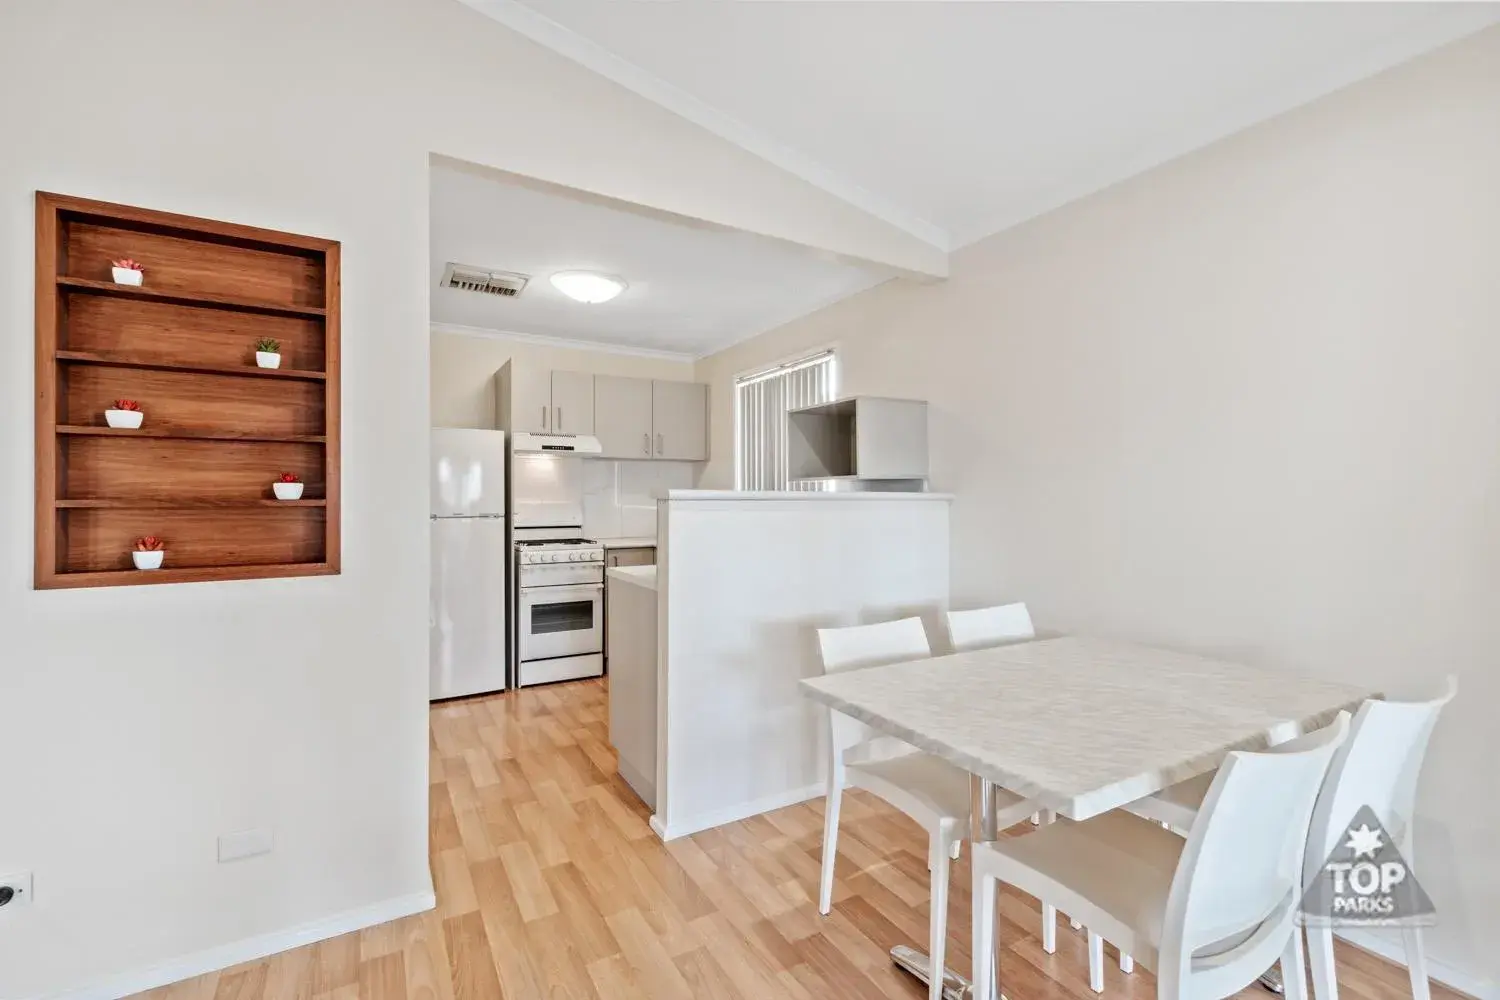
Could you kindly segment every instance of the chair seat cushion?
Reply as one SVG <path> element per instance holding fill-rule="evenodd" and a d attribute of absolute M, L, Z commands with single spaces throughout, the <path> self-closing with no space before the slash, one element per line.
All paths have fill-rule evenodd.
<path fill-rule="evenodd" d="M 923 752 L 915 752 L 887 759 L 846 765 L 850 784 L 873 792 L 919 821 L 927 818 L 914 814 L 910 805 L 935 816 L 967 821 L 970 814 L 970 777 L 967 772 L 934 755 Z M 1000 789 L 997 793 L 1002 825 L 1012 825 L 1033 810 L 1022 798 Z"/>
<path fill-rule="evenodd" d="M 1108 915 L 1117 928 L 1096 927 L 1121 948 L 1154 967 L 1155 952 L 1159 949 L 1168 895 L 1185 840 L 1156 824 L 1122 811 L 1113 811 L 1083 822 L 1060 820 L 1029 835 L 984 846 L 978 850 L 994 856 L 991 863 L 982 862 L 1006 882 L 1057 905 L 1066 912 L 1080 916 L 1091 909 Z M 1075 901 L 1087 901 L 1088 906 L 1079 906 Z"/>

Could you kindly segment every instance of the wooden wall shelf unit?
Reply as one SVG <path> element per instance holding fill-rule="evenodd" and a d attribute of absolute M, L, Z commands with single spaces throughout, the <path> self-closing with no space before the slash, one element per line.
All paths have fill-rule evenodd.
<path fill-rule="evenodd" d="M 36 588 L 41 589 L 337 574 L 340 564 L 339 242 L 40 192 L 36 195 Z M 165 564 L 158 570 L 134 570 L 131 554 L 136 539 L 151 534 L 166 542 Z M 103 411 L 121 398 L 138 401 L 145 423 L 135 430 L 107 427 Z M 129 257 L 145 268 L 142 287 L 112 282 L 111 261 Z M 254 344 L 265 337 L 281 342 L 282 369 L 257 368 Z M 276 501 L 271 484 L 283 473 L 294 473 L 305 484 L 302 500 Z"/>

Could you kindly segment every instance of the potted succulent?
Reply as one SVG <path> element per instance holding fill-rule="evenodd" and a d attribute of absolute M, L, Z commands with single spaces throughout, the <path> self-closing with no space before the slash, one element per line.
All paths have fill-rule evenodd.
<path fill-rule="evenodd" d="M 281 363 L 280 344 L 278 340 L 270 338 L 264 338 L 257 341 L 255 347 L 255 356 L 258 367 L 269 369 L 279 368 Z"/>
<path fill-rule="evenodd" d="M 289 501 L 301 499 L 304 489 L 304 485 L 296 475 L 291 473 L 283 473 L 273 485 L 273 490 L 278 500 Z"/>
<path fill-rule="evenodd" d="M 143 268 L 141 264 L 129 258 L 112 261 L 112 278 L 115 284 L 141 286 L 143 282 Z"/>
<path fill-rule="evenodd" d="M 144 415 L 139 405 L 136 401 L 128 399 L 120 399 L 115 402 L 114 407 L 105 410 L 105 417 L 108 426 L 112 428 L 137 429 L 141 427 Z"/>
<path fill-rule="evenodd" d="M 165 553 L 165 543 L 156 536 L 146 536 L 137 540 L 132 555 L 135 568 L 139 570 L 152 570 L 159 569 L 162 565 Z"/>

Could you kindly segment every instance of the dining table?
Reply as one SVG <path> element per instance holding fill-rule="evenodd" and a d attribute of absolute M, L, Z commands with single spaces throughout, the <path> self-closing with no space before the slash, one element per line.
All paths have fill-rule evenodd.
<path fill-rule="evenodd" d="M 1321 727 L 1379 693 L 1361 686 L 1253 667 L 1210 657 L 1103 638 L 1064 636 L 838 672 L 800 681 L 808 698 L 947 761 L 971 775 L 971 834 L 975 842 L 996 841 L 997 790 L 1005 789 L 1069 820 L 1085 820 L 1144 798 L 1173 784 L 1216 770 L 1232 751 L 1261 749 L 1291 734 Z M 925 954 L 900 944 L 891 953 L 904 969 L 926 980 Z M 953 995 L 968 995 L 966 978 L 943 969 Z M 999 975 L 990 975 L 994 996 L 999 996 Z"/>

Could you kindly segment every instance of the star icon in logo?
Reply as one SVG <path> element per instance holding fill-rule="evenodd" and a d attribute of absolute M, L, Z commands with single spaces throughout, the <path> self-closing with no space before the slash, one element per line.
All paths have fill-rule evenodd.
<path fill-rule="evenodd" d="M 1376 852 L 1382 848 L 1383 844 L 1380 831 L 1371 829 L 1366 823 L 1357 828 L 1351 828 L 1348 833 L 1348 839 L 1345 846 L 1354 853 L 1355 858 L 1365 855 L 1373 857 Z"/>

